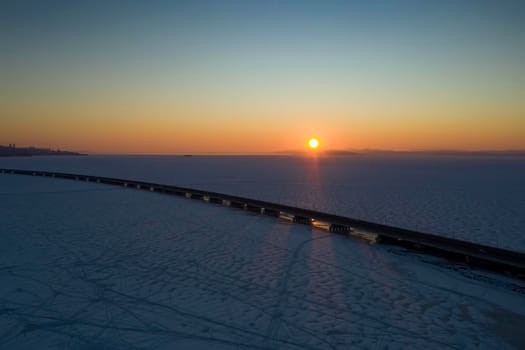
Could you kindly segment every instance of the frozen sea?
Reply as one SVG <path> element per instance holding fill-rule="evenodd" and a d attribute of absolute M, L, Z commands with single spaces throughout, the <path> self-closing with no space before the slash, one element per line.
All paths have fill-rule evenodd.
<path fill-rule="evenodd" d="M 341 157 L 258 157 L 236 156 L 110 156 L 11 158 L 0 159 L 0 167 L 58 171 L 134 179 L 189 187 L 233 194 L 313 209 L 386 224 L 428 232 L 503 248 L 525 252 L 525 157 L 415 156 L 384 156 L 360 155 Z"/>
<path fill-rule="evenodd" d="M 525 282 L 448 264 L 439 258 L 409 254 L 401 248 L 375 245 L 261 215 L 182 198 L 118 187 L 59 179 L 0 174 L 0 349 L 223 349 L 525 349 Z M 82 158 L 10 160 L 22 167 L 93 173 L 199 186 L 215 186 L 224 191 L 238 185 L 242 194 L 249 186 L 229 169 L 213 170 L 214 159 L 126 158 Z M 287 188 L 305 189 L 305 182 L 280 180 L 279 172 L 249 161 L 254 190 L 253 194 L 267 197 L 270 186 L 262 186 L 264 174 L 285 192 Z M 288 170 L 299 177 L 313 176 L 296 170 Z M 268 166 L 282 160 L 269 159 L 262 162 Z M 332 186 L 344 188 L 345 184 L 333 182 Z M 172 172 L 164 175 L 156 174 L 160 170 Z M 244 160 L 230 159 L 231 165 Z M 315 202 L 313 189 L 308 198 Z"/>

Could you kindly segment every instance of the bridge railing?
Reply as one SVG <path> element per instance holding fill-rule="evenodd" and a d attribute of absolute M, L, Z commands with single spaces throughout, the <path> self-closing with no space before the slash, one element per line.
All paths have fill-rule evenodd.
<path fill-rule="evenodd" d="M 354 232 L 353 236 L 367 239 L 371 241 L 404 246 L 411 249 L 438 255 L 454 260 L 460 260 L 471 265 L 478 265 L 492 270 L 509 272 L 520 278 L 525 278 L 525 253 L 513 251 L 433 234 L 416 231 L 318 211 L 255 199 L 216 192 L 184 187 L 141 181 L 89 175 L 57 172 L 0 168 L 0 173 L 40 176 L 91 182 L 138 189 L 180 196 L 252 211 L 267 215 L 280 217 L 297 223 L 311 225 L 318 228 L 326 227 L 331 232 L 348 234 Z M 324 223 L 324 226 L 316 223 Z"/>

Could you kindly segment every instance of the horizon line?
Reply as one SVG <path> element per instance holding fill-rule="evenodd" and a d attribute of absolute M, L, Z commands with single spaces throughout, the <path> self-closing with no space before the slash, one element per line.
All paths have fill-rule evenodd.
<path fill-rule="evenodd" d="M 52 150 L 59 150 L 65 152 L 74 152 L 91 155 L 151 155 L 182 156 L 205 155 L 228 155 L 275 156 L 298 155 L 354 155 L 377 154 L 417 154 L 440 155 L 503 155 L 525 155 L 525 148 L 515 149 L 448 149 L 444 148 L 424 149 L 393 149 L 371 148 L 326 149 L 313 150 L 303 149 L 278 150 L 274 151 L 243 152 L 221 151 L 179 152 L 101 152 L 86 150 L 76 150 L 61 148 L 56 148 L 41 146 L 15 146 L 18 149 L 30 148 Z M 11 144 L 6 145 L 0 144 L 0 147 L 4 147 L 8 148 Z"/>
<path fill-rule="evenodd" d="M 403 150 L 375 149 L 332 149 L 328 150 L 318 150 L 314 151 L 308 150 L 290 150 L 259 152 L 100 152 L 80 151 L 89 155 L 112 155 L 131 156 L 135 155 L 168 156 L 205 156 L 207 155 L 218 156 L 222 155 L 227 156 L 279 156 L 302 155 L 317 155 L 321 156 L 340 155 L 356 155 L 383 154 L 410 154 L 433 155 L 525 155 L 525 149 L 506 149 L 502 150 L 496 149 L 470 150 L 444 149 Z"/>

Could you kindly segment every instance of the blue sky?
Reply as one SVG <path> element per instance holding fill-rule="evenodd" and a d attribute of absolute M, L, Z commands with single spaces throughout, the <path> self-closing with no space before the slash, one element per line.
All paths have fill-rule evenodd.
<path fill-rule="evenodd" d="M 10 134 L 20 135 L 19 142 L 51 142 L 58 134 L 33 133 L 31 138 L 21 136 L 29 125 L 57 124 L 69 119 L 80 125 L 111 119 L 116 122 L 130 118 L 138 127 L 151 118 L 169 128 L 186 127 L 193 130 L 204 125 L 233 124 L 250 134 L 249 125 L 257 118 L 285 123 L 287 127 L 301 122 L 305 130 L 295 131 L 299 138 L 318 131 L 331 141 L 333 147 L 435 148 L 452 142 L 452 148 L 520 148 L 518 131 L 524 131 L 525 39 L 525 2 L 521 1 L 25 1 L 2 1 L 0 7 L 2 96 L 4 101 L 0 116 Z M 405 143 L 388 138 L 381 125 L 407 126 L 396 131 L 407 140 L 421 127 L 433 142 L 422 143 L 421 136 Z M 463 145 L 461 132 L 449 141 L 447 128 L 472 131 L 471 141 Z M 276 148 L 289 147 L 272 128 L 263 129 Z M 353 133 L 357 131 L 356 144 L 346 144 L 337 130 Z M 179 144 L 170 148 L 167 138 L 159 148 L 180 149 Z M 243 147 L 243 142 L 233 142 L 224 149 Z M 71 125 L 66 134 L 73 135 L 81 131 Z M 72 137 L 66 138 L 58 144 L 70 145 Z M 220 140 L 216 141 L 208 147 L 216 149 Z M 197 144 L 198 138 L 186 141 Z M 254 150 L 268 146 L 260 144 Z"/>

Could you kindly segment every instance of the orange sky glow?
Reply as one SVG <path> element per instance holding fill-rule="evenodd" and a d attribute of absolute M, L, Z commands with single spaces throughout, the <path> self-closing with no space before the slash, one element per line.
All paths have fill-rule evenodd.
<path fill-rule="evenodd" d="M 12 144 L 95 153 L 183 154 L 188 153 L 266 153 L 307 150 L 306 141 L 312 135 L 319 136 L 322 150 L 382 149 L 390 150 L 525 150 L 525 22 L 515 14 L 523 12 L 505 7 L 479 7 L 475 13 L 453 1 L 430 2 L 416 8 L 400 3 L 401 8 L 372 6 L 367 2 L 315 3 L 298 5 L 285 2 L 269 7 L 263 2 L 250 2 L 230 8 L 227 2 L 219 7 L 216 2 L 204 1 L 200 6 L 150 2 L 93 6 L 88 2 L 57 2 L 58 11 L 37 5 L 25 7 L 14 1 L 0 13 L 0 40 L 4 43 L 1 69 L 0 100 L 0 145 Z"/>

